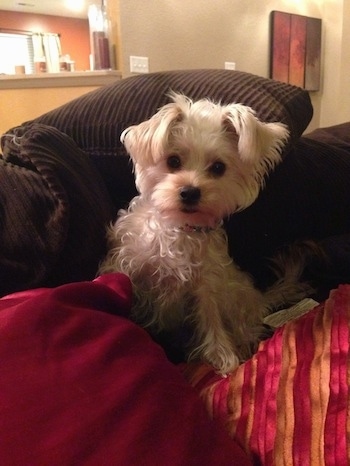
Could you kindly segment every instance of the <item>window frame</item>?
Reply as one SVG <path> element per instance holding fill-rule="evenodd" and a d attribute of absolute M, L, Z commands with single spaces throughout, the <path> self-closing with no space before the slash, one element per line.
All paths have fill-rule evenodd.
<path fill-rule="evenodd" d="M 33 74 L 35 69 L 34 64 L 34 50 L 32 38 L 32 31 L 17 30 L 13 29 L 0 28 L 0 50 L 8 50 L 8 53 L 1 53 L 2 57 L 2 63 L 0 63 L 0 74 L 15 74 L 16 70 L 15 66 L 25 66 L 25 74 Z M 10 43 L 16 41 L 17 52 L 13 52 L 14 42 Z M 18 58 L 18 52 L 22 48 L 20 56 Z"/>

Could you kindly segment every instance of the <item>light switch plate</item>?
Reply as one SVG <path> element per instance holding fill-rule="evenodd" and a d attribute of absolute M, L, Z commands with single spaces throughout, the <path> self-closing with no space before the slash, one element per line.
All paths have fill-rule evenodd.
<path fill-rule="evenodd" d="M 134 56 L 130 56 L 130 72 L 135 73 L 149 73 L 149 58 L 147 57 Z"/>

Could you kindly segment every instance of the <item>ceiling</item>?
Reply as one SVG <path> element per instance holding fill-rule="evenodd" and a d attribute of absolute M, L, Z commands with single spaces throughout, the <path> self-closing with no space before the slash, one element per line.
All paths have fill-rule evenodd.
<path fill-rule="evenodd" d="M 89 0 L 19 0 L 0 0 L 0 10 L 5 10 L 38 14 L 45 14 L 59 16 L 82 18 L 87 18 L 87 13 L 88 5 L 93 2 Z"/>

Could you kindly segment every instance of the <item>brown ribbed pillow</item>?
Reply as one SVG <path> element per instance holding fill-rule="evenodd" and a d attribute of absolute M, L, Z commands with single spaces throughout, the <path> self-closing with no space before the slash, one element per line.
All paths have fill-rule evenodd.
<path fill-rule="evenodd" d="M 79 146 L 87 152 L 95 154 L 116 154 L 121 147 L 119 139 L 120 133 L 127 126 L 147 119 L 169 100 L 167 95 L 170 90 L 181 92 L 195 100 L 206 97 L 224 103 L 236 102 L 250 106 L 256 111 L 259 118 L 264 121 L 280 121 L 288 125 L 291 132 L 292 139 L 299 138 L 307 126 L 312 116 L 312 107 L 308 93 L 300 88 L 244 72 L 212 69 L 206 70 L 167 71 L 130 77 L 94 91 L 75 100 L 38 118 L 34 121 L 56 127 L 73 138 Z"/>
<path fill-rule="evenodd" d="M 92 158 L 102 175 L 117 208 L 129 201 L 135 192 L 129 159 L 123 156 L 115 160 L 115 155 L 126 155 L 120 141 L 120 134 L 129 125 L 138 123 L 150 117 L 162 106 L 169 101 L 168 94 L 170 90 L 183 93 L 193 99 L 207 98 L 224 103 L 236 102 L 251 106 L 262 121 L 279 121 L 288 125 L 291 134 L 290 144 L 297 140 L 306 128 L 311 119 L 313 110 L 308 93 L 300 88 L 276 81 L 247 73 L 238 71 L 209 69 L 205 70 L 167 71 L 135 76 L 124 79 L 85 95 L 34 120 L 36 122 L 52 126 L 67 134 Z M 284 151 L 290 150 L 288 145 Z"/>
<path fill-rule="evenodd" d="M 105 224 L 110 221 L 114 213 L 103 182 L 88 158 L 75 144 L 71 138 L 54 128 L 39 124 L 35 124 L 28 128 L 22 128 L 22 134 L 18 128 L 16 137 L 10 134 L 4 135 L 2 141 L 3 154 L 0 160 L 0 296 L 15 291 L 38 286 L 56 285 L 70 281 L 92 279 L 95 275 L 99 261 L 105 252 Z"/>

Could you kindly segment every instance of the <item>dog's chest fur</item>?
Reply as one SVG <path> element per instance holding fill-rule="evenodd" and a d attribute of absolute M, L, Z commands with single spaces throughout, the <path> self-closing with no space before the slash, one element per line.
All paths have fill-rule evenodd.
<path fill-rule="evenodd" d="M 166 327 L 175 323 L 183 318 L 184 309 L 188 310 L 192 307 L 197 291 L 211 282 L 215 282 L 215 296 L 229 295 L 228 283 L 232 283 L 234 275 L 240 275 L 240 271 L 235 267 L 227 252 L 227 242 L 226 235 L 223 229 L 219 227 L 213 230 L 197 229 L 186 231 L 177 227 L 170 227 L 151 209 L 147 211 L 143 208 L 139 210 L 136 202 L 131 208 L 120 215 L 119 219 L 110 232 L 110 238 L 113 243 L 109 255 L 111 259 L 106 261 L 105 271 L 108 271 L 108 263 L 113 264 L 113 270 L 117 269 L 129 276 L 133 284 L 136 298 L 135 311 L 152 322 L 157 322 Z"/>

